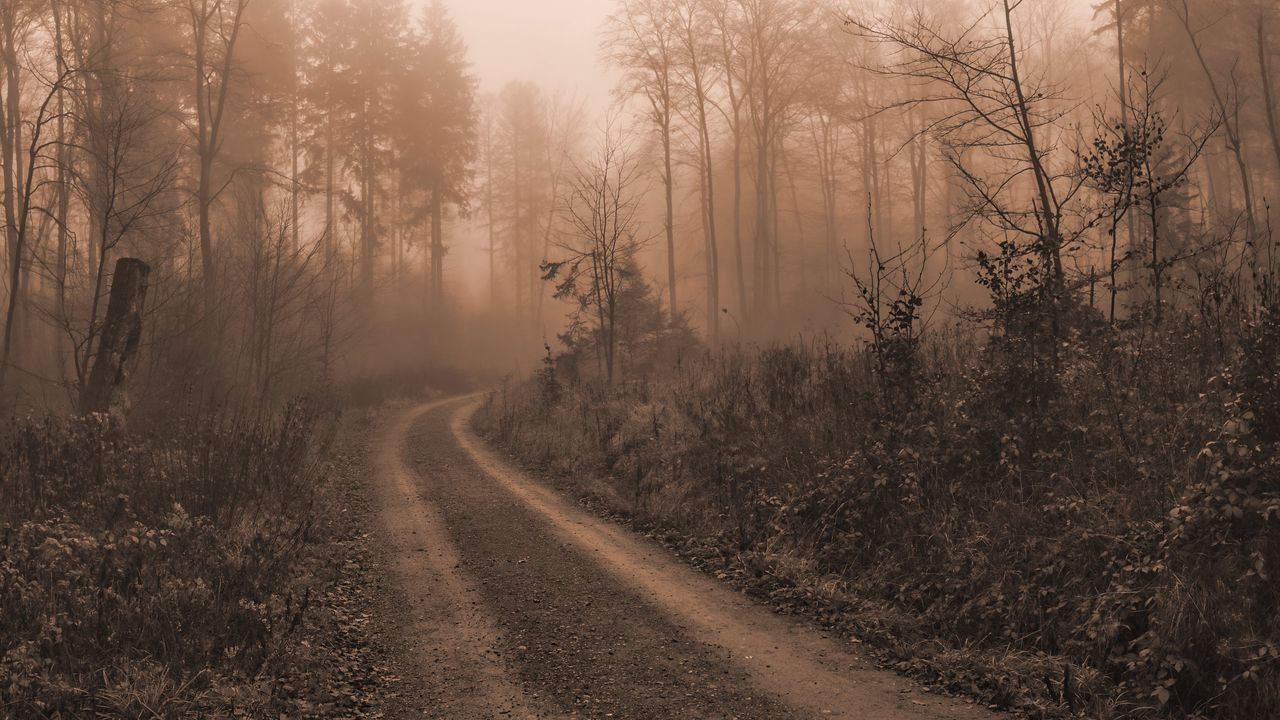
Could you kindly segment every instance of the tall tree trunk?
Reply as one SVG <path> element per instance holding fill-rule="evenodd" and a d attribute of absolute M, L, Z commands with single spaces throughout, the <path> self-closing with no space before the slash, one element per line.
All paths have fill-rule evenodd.
<path fill-rule="evenodd" d="M 439 187 L 432 189 L 431 208 L 431 254 L 433 307 L 438 311 L 442 309 L 444 300 L 443 279 L 443 271 L 445 250 L 443 240 L 444 205 Z"/>
<path fill-rule="evenodd" d="M 1116 21 L 1116 32 L 1118 71 L 1118 97 L 1120 108 L 1122 126 L 1127 129 L 1129 121 L 1129 105 L 1128 82 L 1124 25 L 1124 7 L 1121 0 L 1115 0 L 1114 12 Z M 1113 229 L 1111 261 L 1112 267 L 1110 274 L 1111 280 L 1110 319 L 1114 324 L 1118 289 L 1116 285 L 1116 248 L 1115 227 Z M 1137 248 L 1138 237 L 1135 214 L 1126 213 L 1126 230 L 1130 256 L 1138 257 Z M 1131 280 L 1136 286 L 1140 271 L 1136 262 L 1131 267 Z"/>
<path fill-rule="evenodd" d="M 1271 82 L 1269 62 L 1267 56 L 1268 47 L 1266 41 L 1266 11 L 1260 8 L 1256 31 L 1256 47 L 1261 79 L 1266 119 L 1271 142 L 1277 165 L 1277 182 L 1280 182 L 1280 125 L 1277 121 L 1274 92 Z"/>
<path fill-rule="evenodd" d="M 781 154 L 790 197 L 792 213 L 796 228 L 795 260 L 799 271 L 799 287 L 809 289 L 809 284 L 806 257 L 807 245 L 804 216 L 799 198 L 799 194 L 795 175 L 790 162 L 790 154 L 783 150 Z M 776 263 L 780 268 L 781 262 Z M 780 269 L 778 271 L 780 278 Z"/>
<path fill-rule="evenodd" d="M 741 229 L 742 181 L 742 148 L 740 124 L 739 120 L 735 119 L 733 131 L 733 181 L 734 185 L 733 208 L 733 229 L 735 256 L 736 281 L 738 301 L 738 312 L 745 317 L 749 313 L 744 256 L 744 247 Z"/>
<path fill-rule="evenodd" d="M 117 391 L 126 383 L 140 340 L 150 267 L 142 261 L 131 258 L 123 258 L 118 261 L 111 285 L 111 293 L 96 360 L 80 398 L 81 413 L 107 412 L 115 405 Z"/>
<path fill-rule="evenodd" d="M 367 310 L 372 301 L 374 289 L 375 252 L 374 191 L 375 186 L 373 163 L 374 150 L 372 134 L 369 130 L 371 110 L 367 99 L 363 108 L 362 126 L 366 129 L 362 139 L 361 194 L 361 229 L 359 267 L 359 293 L 361 302 Z"/>
<path fill-rule="evenodd" d="M 326 114 L 325 145 L 325 219 L 324 242 L 325 261 L 330 272 L 337 270 L 334 266 L 336 245 L 335 235 L 336 211 L 336 155 L 334 132 L 334 111 L 332 99 L 330 97 Z"/>
<path fill-rule="evenodd" d="M 523 197 L 521 155 L 521 147 L 523 139 L 518 132 L 512 132 L 512 188 L 513 208 L 512 227 L 514 256 L 515 292 L 513 299 L 514 307 L 514 316 L 518 319 L 527 314 L 530 319 L 536 320 L 533 314 L 533 303 L 529 301 L 531 293 L 525 286 L 527 278 L 528 249 L 524 240 L 522 209 Z M 527 302 L 529 306 L 521 308 L 521 304 Z"/>
<path fill-rule="evenodd" d="M 701 137 L 702 155 L 700 160 L 703 191 L 703 212 L 705 216 L 707 281 L 707 331 L 710 342 L 714 345 L 719 344 L 720 285 L 719 287 L 719 253 L 716 228 L 716 212 L 713 156 L 705 108 L 705 100 L 699 90 L 699 129 Z"/>
<path fill-rule="evenodd" d="M 870 248 L 875 235 L 881 230 L 877 210 L 876 200 L 879 195 L 878 188 L 878 162 L 876 150 L 875 121 L 874 117 L 868 116 L 863 121 L 863 141 L 861 166 L 863 190 L 866 197 L 866 218 L 864 244 L 866 248 Z"/>
<path fill-rule="evenodd" d="M 752 315 L 758 315 L 764 310 L 769 296 L 770 257 L 772 253 L 770 212 L 771 200 L 771 171 L 766 112 L 762 111 L 760 124 L 757 129 L 756 150 L 756 164 L 755 235 L 753 259 L 753 276 L 755 280 L 754 286 Z"/>
<path fill-rule="evenodd" d="M 13 177 L 18 173 L 18 153 L 13 143 L 13 136 L 10 130 L 10 123 L 18 123 L 18 118 L 10 113 L 11 105 L 7 99 L 7 81 L 3 88 L 6 94 L 0 101 L 0 174 L 2 178 L 3 206 L 5 230 L 5 269 L 9 270 L 15 261 L 17 246 L 17 195 Z M 0 46 L 0 68 L 3 72 L 0 82 L 4 82 L 8 75 L 10 32 L 9 28 L 0 28 L 5 34 L 0 40 L 4 44 Z"/>
<path fill-rule="evenodd" d="M 679 307 L 677 301 L 677 286 L 674 232 L 674 179 L 672 170 L 671 113 L 671 103 L 669 98 L 664 98 L 662 112 L 662 136 L 664 159 L 665 211 L 665 230 L 666 234 L 670 313 L 671 323 L 675 323 L 679 314 Z"/>
<path fill-rule="evenodd" d="M 292 247 L 296 251 L 300 246 L 300 191 L 299 168 L 299 83 L 298 64 L 299 46 L 298 42 L 299 30 L 297 21 L 298 11 L 298 0 L 291 0 L 289 8 L 291 49 L 290 58 L 291 67 L 290 82 L 289 134 L 290 161 L 291 165 L 290 192 L 291 232 Z"/>
<path fill-rule="evenodd" d="M 780 228 L 780 211 L 778 185 L 778 163 L 782 152 L 781 148 L 771 148 L 769 168 L 770 256 L 769 278 L 770 296 L 773 305 L 772 309 L 775 314 L 781 308 L 781 275 L 782 239 Z"/>
<path fill-rule="evenodd" d="M 67 323 L 66 306 L 66 286 L 68 267 L 68 249 L 69 181 L 68 166 L 69 158 L 66 122 L 65 88 L 59 88 L 57 99 L 57 128 L 58 144 L 56 160 L 57 203 L 56 210 L 56 254 L 54 267 L 55 323 Z M 53 0 L 52 5 L 55 34 L 56 67 L 60 78 L 67 74 L 67 65 L 65 61 L 62 28 L 62 12 L 58 0 Z M 58 367 L 57 379 L 62 379 L 66 366 L 62 333 L 54 332 L 52 336 L 53 354 Z"/>
<path fill-rule="evenodd" d="M 1053 290 L 1056 297 L 1064 288 L 1064 276 L 1061 258 L 1061 241 L 1056 204 L 1051 201 L 1052 190 L 1049 178 L 1041 159 L 1035 136 L 1035 126 L 1031 120 L 1028 102 L 1022 85 L 1012 20 L 1012 5 L 1010 0 L 1003 0 L 1005 34 L 1009 56 L 1010 82 L 1014 92 L 1014 107 L 1034 181 L 1039 202 L 1040 224 L 1044 235 L 1043 242 L 1047 243 L 1046 251 L 1052 263 L 1053 277 Z"/>
<path fill-rule="evenodd" d="M 1195 31 L 1191 27 L 1190 10 L 1186 0 L 1182 0 L 1182 13 L 1179 18 L 1187 35 L 1193 51 L 1204 75 L 1221 118 L 1228 148 L 1231 152 L 1238 172 L 1245 206 L 1248 241 L 1252 242 L 1255 238 L 1257 217 L 1255 212 L 1252 186 L 1239 127 L 1240 101 L 1239 96 L 1233 97 L 1234 111 L 1228 109 L 1226 99 L 1207 62 Z"/>
<path fill-rule="evenodd" d="M 19 73 L 17 50 L 17 10 L 14 8 L 0 14 L 0 21 L 6 23 L 0 29 L 0 67 L 3 71 L 4 101 L 0 111 L 0 163 L 3 176 L 3 196 L 6 232 L 6 270 L 10 285 L 6 297 L 3 356 L 0 360 L 0 390 L 3 390 L 3 378 L 9 359 L 11 336 L 20 301 L 19 284 L 23 252 L 20 226 L 22 212 L 20 205 L 23 194 L 21 176 L 21 127 Z"/>
<path fill-rule="evenodd" d="M 837 235 L 837 178 L 835 174 L 835 164 L 838 153 L 838 139 L 839 127 L 829 116 L 821 119 L 820 160 L 819 164 L 824 205 L 824 260 L 823 283 L 824 291 L 829 292 L 834 291 L 835 272 L 839 262 L 836 255 Z"/>
<path fill-rule="evenodd" d="M 497 305 L 496 267 L 496 236 L 494 198 L 494 164 L 491 119 L 487 119 L 485 140 L 486 176 L 486 202 L 488 233 L 488 267 L 489 299 L 490 311 L 496 310 Z"/>

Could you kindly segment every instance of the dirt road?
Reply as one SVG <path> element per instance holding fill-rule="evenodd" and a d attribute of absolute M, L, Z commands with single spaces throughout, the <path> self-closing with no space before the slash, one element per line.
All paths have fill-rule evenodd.
<path fill-rule="evenodd" d="M 584 512 L 532 478 L 507 465 L 470 432 L 468 420 L 479 401 L 453 398 L 406 411 L 390 425 L 380 449 L 375 486 L 396 593 L 387 604 L 399 607 L 398 639 L 410 658 L 404 670 L 416 674 L 417 696 L 406 699 L 405 716 L 457 719 L 595 717 L 632 718 L 856 718 L 860 720 L 966 720 L 993 717 L 975 706 L 923 692 L 898 676 L 880 670 L 803 623 L 776 615 L 678 562 L 661 546 Z"/>

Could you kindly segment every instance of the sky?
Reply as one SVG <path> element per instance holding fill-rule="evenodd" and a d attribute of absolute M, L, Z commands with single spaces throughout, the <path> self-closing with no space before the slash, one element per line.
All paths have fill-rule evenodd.
<path fill-rule="evenodd" d="M 614 6 L 614 0 L 445 0 L 468 44 L 474 72 L 481 81 L 482 92 L 497 92 L 507 81 L 531 79 L 550 91 L 561 91 L 600 102 L 607 102 L 612 84 L 599 60 L 599 30 Z"/>

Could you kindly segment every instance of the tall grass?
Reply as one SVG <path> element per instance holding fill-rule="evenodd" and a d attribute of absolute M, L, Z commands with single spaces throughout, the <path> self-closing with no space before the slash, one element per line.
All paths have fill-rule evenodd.
<path fill-rule="evenodd" d="M 756 591 L 841 614 L 854 630 L 943 682 L 1046 717 L 1082 711 L 1097 717 L 1280 718 L 1280 638 L 1275 573 L 1280 571 L 1280 455 L 1260 418 L 1275 365 L 1248 360 L 1270 350 L 1246 341 L 1226 347 L 1188 323 L 1158 330 L 1081 325 L 1036 369 L 1011 349 L 958 330 L 920 347 L 912 375 L 886 383 L 865 351 L 820 342 L 711 355 L 613 388 L 560 383 L 548 393 L 546 377 L 492 396 L 478 419 L 481 428 L 525 459 L 569 477 L 642 523 L 672 529 L 724 558 L 723 572 L 742 576 Z"/>

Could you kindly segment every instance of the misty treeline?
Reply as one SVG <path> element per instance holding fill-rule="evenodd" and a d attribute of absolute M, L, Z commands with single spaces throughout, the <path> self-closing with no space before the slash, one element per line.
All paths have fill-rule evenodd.
<path fill-rule="evenodd" d="M 673 324 L 696 326 L 710 343 L 787 337 L 798 330 L 844 332 L 844 309 L 879 337 L 894 317 L 891 293 L 906 290 L 914 324 L 988 311 L 995 297 L 1032 291 L 1094 307 L 1110 322 L 1162 318 L 1168 309 L 1251 307 L 1266 291 L 1271 274 L 1269 198 L 1280 183 L 1280 136 L 1274 92 L 1274 9 L 1267 4 L 1168 0 L 1101 2 L 1090 17 L 1070 2 L 882 4 L 779 0 L 629 0 L 619 3 L 603 30 L 601 54 L 621 79 L 615 96 L 626 120 L 606 133 L 615 163 L 635 166 L 621 199 L 635 204 L 620 255 L 644 284 L 645 323 L 659 302 Z M 563 325 L 545 306 L 558 290 L 542 274 L 581 248 L 581 196 L 601 164 L 593 113 L 546 78 L 516 82 L 480 98 L 461 37 L 442 3 L 234 0 L 22 1 L 6 3 L 0 23 L 5 229 L 0 395 L 32 404 L 79 403 L 100 333 L 114 259 L 134 255 L 153 265 L 139 394 L 160 397 L 179 390 L 221 400 L 276 402 L 333 375 L 352 339 L 375 326 L 413 328 L 418 345 L 447 345 L 446 307 L 480 280 L 449 273 L 450 252 L 466 240 L 487 257 L 487 307 L 518 344 L 536 347 Z"/>
<path fill-rule="evenodd" d="M 845 301 L 855 315 L 887 316 L 871 286 L 919 295 L 923 318 L 954 318 L 1034 287 L 1058 304 L 1072 302 L 1095 308 L 1110 322 L 1143 318 L 1157 324 L 1169 310 L 1219 312 L 1266 303 L 1274 274 L 1269 200 L 1280 186 L 1280 151 L 1274 78 L 1276 9 L 1269 3 L 1122 0 L 1097 3 L 1091 18 L 1078 3 L 1059 1 L 858 4 L 791 0 L 625 0 L 609 22 L 602 48 L 623 77 L 618 93 L 634 109 L 652 189 L 648 227 L 635 234 L 651 240 L 652 275 L 664 282 L 667 306 L 697 322 L 710 340 L 777 337 L 838 324 L 830 300 Z"/>
<path fill-rule="evenodd" d="M 420 309 L 438 306 L 443 296 L 444 218 L 467 206 L 471 164 L 478 148 L 476 82 L 468 73 L 463 42 L 441 2 L 413 11 L 404 2 L 319 0 L 14 0 L 0 7 L 0 126 L 5 238 L 0 394 L 7 406 L 78 406 L 101 334 L 112 267 L 120 257 L 137 257 L 151 266 L 144 338 L 135 396 L 269 405 L 333 379 L 344 343 L 369 323 L 375 305 L 400 297 Z"/>
<path fill-rule="evenodd" d="M 843 4 L 781 0 L 621 1 L 604 41 L 636 123 L 576 168 L 561 219 L 566 228 L 545 269 L 557 295 L 576 300 L 564 345 L 530 381 L 495 392 L 477 422 L 521 458 L 565 476 L 583 493 L 681 548 L 694 562 L 781 607 L 812 616 L 888 654 L 908 673 L 1034 717 L 1253 718 L 1280 714 L 1280 410 L 1280 315 L 1270 201 L 1280 189 L 1275 3 L 1228 0 L 1107 0 L 1092 8 L 1050 0 Z M 685 325 L 700 327 L 710 351 L 698 350 Z"/>

